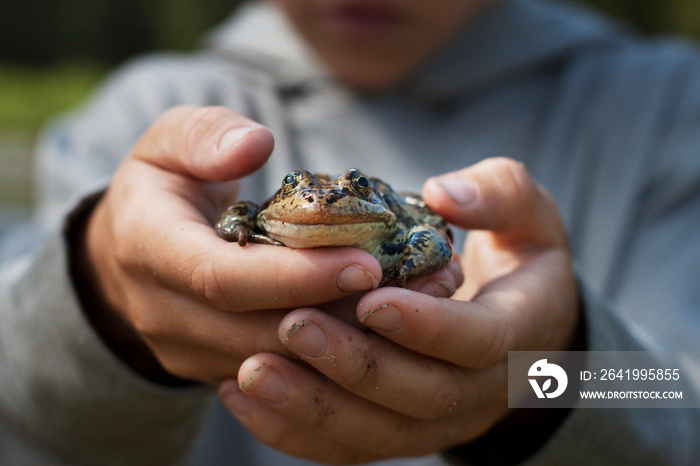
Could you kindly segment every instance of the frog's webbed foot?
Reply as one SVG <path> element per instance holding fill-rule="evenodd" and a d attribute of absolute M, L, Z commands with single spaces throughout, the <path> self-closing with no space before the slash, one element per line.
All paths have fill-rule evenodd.
<path fill-rule="evenodd" d="M 248 201 L 244 201 L 230 206 L 222 215 L 216 226 L 217 235 L 223 239 L 232 242 L 237 242 L 240 246 L 244 246 L 250 242 L 263 244 L 284 246 L 284 244 L 265 235 L 256 228 L 255 221 L 260 210 L 258 205 Z"/>
<path fill-rule="evenodd" d="M 284 246 L 284 244 L 269 237 L 251 230 L 246 226 L 242 224 L 238 224 L 231 228 L 223 229 L 224 234 L 219 234 L 219 236 L 231 242 L 237 242 L 239 246 L 246 246 L 249 242 L 280 246 Z"/>
<path fill-rule="evenodd" d="M 432 225 L 422 224 L 411 229 L 404 247 L 400 261 L 394 266 L 385 271 L 380 286 L 385 286 L 393 282 L 397 286 L 405 288 L 408 280 L 419 277 L 429 275 L 447 266 L 452 258 L 452 250 L 449 239 Z"/>
<path fill-rule="evenodd" d="M 247 242 L 279 246 L 286 247 L 283 243 L 263 234 L 255 233 L 248 235 Z M 240 246 L 241 244 L 240 239 L 238 242 Z"/>
<path fill-rule="evenodd" d="M 248 240 L 252 233 L 248 228 L 241 224 L 233 225 L 234 226 L 223 225 L 221 222 L 217 224 L 217 232 L 218 236 L 230 242 L 237 242 L 241 246 L 245 246 L 248 242 Z"/>

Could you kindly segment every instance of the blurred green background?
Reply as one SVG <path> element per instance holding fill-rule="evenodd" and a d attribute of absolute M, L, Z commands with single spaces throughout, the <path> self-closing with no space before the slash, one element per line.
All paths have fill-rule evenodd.
<path fill-rule="evenodd" d="M 241 0 L 27 0 L 4 3 L 0 15 L 0 217 L 7 213 L 18 215 L 25 213 L 31 201 L 31 188 L 27 180 L 31 167 L 32 142 L 43 123 L 51 116 L 79 103 L 111 69 L 130 57 L 148 50 L 186 50 L 197 46 L 201 33 L 229 16 Z M 680 35 L 700 39 L 700 0 L 576 0 L 631 24 L 644 33 Z"/>

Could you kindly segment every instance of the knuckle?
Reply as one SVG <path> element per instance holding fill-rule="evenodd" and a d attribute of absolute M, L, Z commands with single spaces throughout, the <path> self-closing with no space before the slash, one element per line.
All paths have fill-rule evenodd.
<path fill-rule="evenodd" d="M 212 260 L 205 258 L 198 258 L 192 268 L 189 276 L 190 288 L 195 296 L 206 302 L 216 304 L 220 307 L 229 307 L 230 303 L 226 302 L 223 297 L 227 295 L 224 292 L 223 281 L 220 277 L 216 267 Z"/>
<path fill-rule="evenodd" d="M 418 411 L 416 417 L 425 421 L 431 421 L 440 419 L 453 414 L 459 408 L 459 404 L 457 400 L 461 399 L 461 391 L 458 384 L 455 380 L 445 381 L 443 380 L 434 386 L 432 394 L 423 398 L 421 402 L 417 405 Z"/>
<path fill-rule="evenodd" d="M 139 274 L 145 260 L 145 255 L 143 251 L 139 251 L 137 246 L 130 239 L 134 235 L 123 231 L 131 221 L 125 219 L 124 223 L 115 222 L 116 226 L 112 240 L 112 253 L 118 267 L 130 276 L 134 276 Z"/>
<path fill-rule="evenodd" d="M 523 164 L 511 159 L 502 159 L 502 173 L 507 177 L 510 197 L 519 203 L 521 208 L 530 204 L 532 200 L 535 189 L 534 183 L 529 173 Z"/>
<path fill-rule="evenodd" d="M 372 344 L 367 345 L 352 347 L 350 355 L 354 358 L 359 358 L 359 363 L 351 365 L 343 376 L 342 385 L 351 392 L 358 393 L 376 392 L 377 388 L 381 386 L 381 380 L 382 352 Z"/>
<path fill-rule="evenodd" d="M 190 151 L 196 150 L 200 143 L 211 130 L 213 124 L 222 120 L 231 114 L 231 110 L 221 106 L 209 106 L 196 108 L 190 107 L 184 108 L 185 113 L 183 117 L 182 123 L 185 147 Z"/>
<path fill-rule="evenodd" d="M 280 451 L 289 451 L 290 446 L 288 441 L 291 439 L 295 439 L 295 437 L 291 431 L 287 423 L 279 422 L 270 422 L 266 424 L 265 429 L 258 430 L 258 439 L 266 445 Z"/>
<path fill-rule="evenodd" d="M 502 170 L 509 171 L 514 178 L 526 180 L 529 179 L 529 175 L 523 163 L 511 158 L 503 157 L 498 157 L 494 159 L 494 162 L 500 165 Z"/>
<path fill-rule="evenodd" d="M 386 456 L 411 456 L 423 454 L 421 432 L 418 426 L 422 424 L 412 419 L 407 419 L 394 424 L 394 429 L 386 433 L 386 438 L 378 439 L 381 443 L 377 443 L 378 453 Z"/>
<path fill-rule="evenodd" d="M 102 238 L 109 241 L 112 255 L 118 267 L 131 274 L 136 274 L 146 262 L 147 252 L 140 240 L 148 237 L 147 227 L 143 222 L 143 207 L 139 197 L 129 185 L 122 182 L 117 182 L 110 187 L 101 204 L 96 212 L 99 216 L 98 220 L 102 223 Z"/>
<path fill-rule="evenodd" d="M 498 219 L 496 223 L 502 227 L 498 229 L 508 230 L 517 229 L 532 216 L 537 204 L 539 190 L 537 185 L 523 163 L 509 158 L 499 157 L 488 161 L 494 188 L 494 198 L 493 202 L 497 205 Z"/>
<path fill-rule="evenodd" d="M 187 359 L 180 357 L 171 357 L 167 354 L 162 352 L 154 353 L 156 358 L 161 366 L 167 373 L 179 378 L 190 380 L 197 380 L 203 375 L 195 369 L 199 366 L 194 365 Z"/>
<path fill-rule="evenodd" d="M 157 307 L 148 303 L 136 304 L 140 299 L 131 300 L 135 303 L 130 306 L 130 324 L 162 369 L 169 374 L 183 379 L 204 381 L 201 361 L 197 359 L 201 354 L 183 352 L 179 343 L 174 339 L 168 322 L 172 316 L 168 313 L 157 310 L 172 307 L 165 303 L 166 299 L 159 299 Z"/>
<path fill-rule="evenodd" d="M 201 107 L 181 105 L 170 109 L 176 114 L 176 118 L 178 117 L 182 118 L 184 124 L 192 126 L 205 122 L 211 122 L 219 120 L 232 112 L 231 110 L 223 106 L 199 106 Z"/>
<path fill-rule="evenodd" d="M 309 297 L 309 289 L 308 276 L 305 274 L 299 274 L 287 273 L 280 268 L 271 275 L 270 288 L 276 296 L 286 296 L 286 299 L 294 306 L 298 305 L 300 306 L 308 304 Z"/>
<path fill-rule="evenodd" d="M 503 359 L 504 355 L 506 355 L 508 350 L 514 348 L 513 344 L 515 332 L 509 325 L 504 324 L 497 326 L 493 333 L 489 337 L 484 346 L 484 349 L 469 366 L 476 369 L 482 369 L 493 365 Z"/>
<path fill-rule="evenodd" d="M 309 411 L 311 415 L 306 420 L 308 427 L 314 430 L 323 431 L 332 431 L 335 425 L 338 424 L 338 413 L 334 405 L 326 400 L 326 398 L 320 395 L 320 390 L 315 393 L 311 394 L 309 401 L 311 408 Z"/>
<path fill-rule="evenodd" d="M 140 304 L 138 299 L 132 299 L 128 305 L 131 324 L 138 334 L 146 341 L 151 342 L 155 342 L 159 341 L 160 336 L 164 331 L 161 316 L 156 312 L 146 303 Z"/>
<path fill-rule="evenodd" d="M 194 298 L 205 304 L 221 310 L 232 311 L 244 311 L 264 308 L 257 297 L 256 288 L 256 281 L 253 277 L 242 274 L 240 268 L 233 268 L 222 259 L 231 256 L 213 249 L 212 253 L 203 253 L 191 259 L 192 263 L 188 270 L 188 276 L 190 292 Z M 274 296 L 280 295 L 273 287 L 269 287 L 270 294 Z"/>
<path fill-rule="evenodd" d="M 197 109 L 198 107 L 182 104 L 184 105 L 176 105 L 169 108 L 164 111 L 159 118 L 160 121 L 165 121 L 178 120 L 182 118 L 186 115 Z"/>
<path fill-rule="evenodd" d="M 119 268 L 130 274 L 137 268 L 137 261 L 133 254 L 131 245 L 127 242 L 119 240 L 117 236 L 112 245 L 113 256 Z"/>

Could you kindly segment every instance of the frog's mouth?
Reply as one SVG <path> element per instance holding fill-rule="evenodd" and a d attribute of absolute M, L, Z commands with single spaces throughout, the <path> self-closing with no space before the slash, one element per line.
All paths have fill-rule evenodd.
<path fill-rule="evenodd" d="M 349 246 L 360 247 L 368 241 L 372 241 L 386 236 L 390 226 L 382 222 L 330 224 L 297 224 L 276 220 L 267 220 L 264 230 L 273 238 L 292 248 L 309 248 L 331 246 Z"/>

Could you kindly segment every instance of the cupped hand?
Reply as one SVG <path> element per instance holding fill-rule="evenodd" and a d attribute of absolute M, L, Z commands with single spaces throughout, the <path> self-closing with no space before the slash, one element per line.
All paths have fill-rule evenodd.
<path fill-rule="evenodd" d="M 353 248 L 341 248 L 334 251 L 304 250 L 250 244 L 243 248 L 218 238 L 212 226 L 226 206 L 238 196 L 238 178 L 250 174 L 265 163 L 273 148 L 273 137 L 267 128 L 222 107 L 177 107 L 164 113 L 135 145 L 114 175 L 113 181 L 91 213 L 73 245 L 75 277 L 87 316 L 113 350 L 137 371 L 156 382 L 173 383 L 183 379 L 214 384 L 237 373 L 242 360 L 260 351 L 288 353 L 276 337 L 278 324 L 286 312 L 280 309 L 323 303 L 376 287 L 381 277 L 381 267 L 369 254 Z"/>
<path fill-rule="evenodd" d="M 466 280 L 451 299 L 408 290 L 387 287 L 367 293 L 357 305 L 357 319 L 373 331 L 362 331 L 314 308 L 297 309 L 286 316 L 278 329 L 281 342 L 304 361 L 302 365 L 272 353 L 259 353 L 243 363 L 237 380 L 225 381 L 218 391 L 226 407 L 260 440 L 289 454 L 329 463 L 353 463 L 389 457 L 422 455 L 469 442 L 484 434 L 507 415 L 507 353 L 513 350 L 563 350 L 571 347 L 578 328 L 580 315 L 578 294 L 565 230 L 549 193 L 535 183 L 521 164 L 507 159 L 489 159 L 469 168 L 427 181 L 423 194 L 426 201 L 451 223 L 470 230 L 461 261 Z"/>

